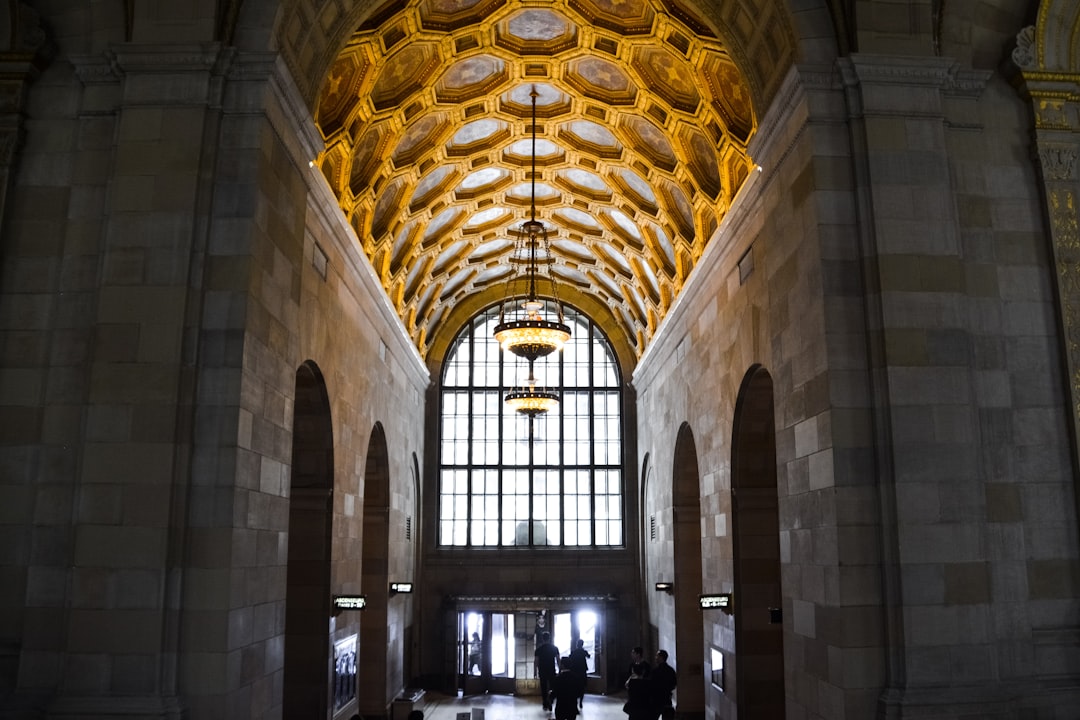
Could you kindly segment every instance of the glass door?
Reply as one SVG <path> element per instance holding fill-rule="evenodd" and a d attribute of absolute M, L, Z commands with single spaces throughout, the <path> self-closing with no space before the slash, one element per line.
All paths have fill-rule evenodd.
<path fill-rule="evenodd" d="M 459 638 L 458 667 L 459 687 L 465 695 L 488 693 L 513 693 L 518 651 L 514 635 L 514 615 L 505 613 L 473 611 L 458 612 L 457 633 Z"/>
<path fill-rule="evenodd" d="M 535 670 L 535 650 L 545 632 L 550 634 L 562 657 L 566 657 L 580 644 L 586 655 L 587 674 L 586 690 L 592 694 L 606 691 L 602 668 L 605 667 L 601 613 L 591 607 L 563 609 L 523 609 L 503 611 L 499 609 L 463 609 L 459 607 L 456 618 L 457 648 L 456 659 L 458 687 L 464 695 L 492 693 L 534 696 L 540 692 Z"/>

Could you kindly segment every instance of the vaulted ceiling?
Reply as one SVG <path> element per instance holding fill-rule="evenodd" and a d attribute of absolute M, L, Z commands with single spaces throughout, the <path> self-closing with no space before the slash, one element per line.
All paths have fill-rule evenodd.
<path fill-rule="evenodd" d="M 719 38 L 679 0 L 558 0 L 541 4 L 516 0 L 395 0 L 360 26 L 336 59 L 319 95 L 314 117 L 327 145 L 317 161 L 420 353 L 426 355 L 435 337 L 457 330 L 450 318 L 455 308 L 478 308 L 502 298 L 507 278 L 516 268 L 514 231 L 529 214 L 531 184 L 531 92 L 537 92 L 536 214 L 554 233 L 550 255 L 541 258 L 563 298 L 586 309 L 603 307 L 606 331 L 639 355 L 678 295 L 753 164 L 745 148 L 757 124 L 750 85 Z"/>

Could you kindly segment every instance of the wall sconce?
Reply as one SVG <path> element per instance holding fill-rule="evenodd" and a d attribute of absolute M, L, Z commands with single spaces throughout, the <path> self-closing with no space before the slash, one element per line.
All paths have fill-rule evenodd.
<path fill-rule="evenodd" d="M 665 592 L 669 594 L 674 594 L 674 584 L 671 582 L 656 582 L 655 585 L 655 590 L 659 592 Z"/>
<path fill-rule="evenodd" d="M 398 594 L 411 594 L 413 591 L 413 583 L 409 582 L 391 582 L 389 588 L 391 596 Z"/>

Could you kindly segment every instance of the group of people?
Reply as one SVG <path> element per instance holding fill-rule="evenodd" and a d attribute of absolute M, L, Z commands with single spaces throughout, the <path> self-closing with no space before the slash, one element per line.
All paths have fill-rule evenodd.
<path fill-rule="evenodd" d="M 551 642 L 549 633 L 544 632 L 535 650 L 535 665 L 544 709 L 550 711 L 554 705 L 554 720 L 574 720 L 582 708 L 589 653 L 584 649 L 582 640 L 576 640 L 576 646 L 567 657 L 562 657 L 558 648 Z M 670 720 L 674 717 L 673 696 L 677 681 L 675 669 L 667 663 L 668 653 L 661 649 L 656 652 L 654 667 L 645 660 L 643 647 L 633 647 L 626 683 L 627 700 L 623 708 L 631 720 Z"/>
<path fill-rule="evenodd" d="M 554 716 L 556 720 L 574 720 L 583 705 L 590 653 L 584 649 L 584 642 L 579 638 L 568 656 L 563 657 L 558 649 L 551 641 L 550 632 L 542 632 L 534 653 L 534 667 L 539 680 L 541 695 L 544 709 L 550 711 L 554 708 Z"/>
<path fill-rule="evenodd" d="M 658 650 L 655 657 L 656 665 L 651 667 L 644 657 L 644 649 L 640 646 L 633 648 L 626 682 L 627 700 L 622 709 L 629 715 L 628 720 L 671 720 L 674 716 L 672 697 L 677 681 L 675 669 L 667 663 L 668 653 L 664 650 Z"/>

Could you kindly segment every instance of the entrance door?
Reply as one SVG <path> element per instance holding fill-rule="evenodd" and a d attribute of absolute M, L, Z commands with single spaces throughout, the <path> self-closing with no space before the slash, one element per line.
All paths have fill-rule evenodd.
<path fill-rule="evenodd" d="M 587 655 L 586 664 L 587 668 L 586 691 L 592 693 L 604 692 L 602 681 L 597 671 L 597 659 L 602 650 L 600 641 L 598 613 L 591 609 L 582 609 L 568 612 L 553 612 L 552 633 L 552 640 L 559 649 L 562 657 L 567 657 L 580 642 Z"/>
<path fill-rule="evenodd" d="M 534 665 L 534 652 L 544 633 L 548 632 L 563 657 L 568 656 L 579 640 L 588 655 L 586 692 L 601 693 L 606 691 L 604 672 L 603 612 L 592 607 L 560 609 L 536 608 L 461 609 L 460 604 L 455 621 L 457 641 L 456 662 L 457 686 L 465 696 L 488 693 L 536 696 L 540 692 Z"/>
<path fill-rule="evenodd" d="M 514 693 L 517 649 L 514 636 L 514 615 L 505 613 L 493 612 L 466 611 L 458 613 L 458 631 L 459 643 L 458 664 L 459 686 L 465 696 L 486 693 Z"/>

